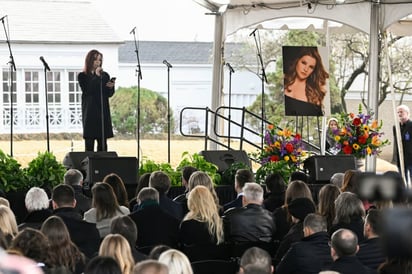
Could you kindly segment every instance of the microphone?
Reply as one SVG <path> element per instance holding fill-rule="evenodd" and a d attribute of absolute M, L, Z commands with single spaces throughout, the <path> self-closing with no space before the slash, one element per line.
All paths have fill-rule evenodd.
<path fill-rule="evenodd" d="M 172 66 L 167 60 L 163 60 L 163 64 L 165 64 L 168 68 L 172 68 Z"/>
<path fill-rule="evenodd" d="M 9 15 L 4 15 L 4 16 L 0 18 L 0 21 L 2 21 Z"/>
<path fill-rule="evenodd" d="M 226 65 L 229 69 L 231 73 L 234 73 L 235 72 L 233 68 L 230 64 L 231 63 L 226 63 Z"/>
<path fill-rule="evenodd" d="M 132 33 L 134 34 L 135 32 L 136 26 L 134 27 L 133 28 L 130 32 L 129 34 L 133 34 Z"/>
<path fill-rule="evenodd" d="M 46 69 L 46 70 L 50 71 L 50 68 L 45 60 L 43 56 L 40 56 L 40 60 L 41 60 L 43 64 Z"/>

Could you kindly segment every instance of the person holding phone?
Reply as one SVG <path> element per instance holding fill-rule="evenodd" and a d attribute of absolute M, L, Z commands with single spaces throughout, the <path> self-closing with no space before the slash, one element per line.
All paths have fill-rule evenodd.
<path fill-rule="evenodd" d="M 85 151 L 94 151 L 95 139 L 97 142 L 97 151 L 107 151 L 107 138 L 114 137 L 113 132 L 112 125 L 109 102 L 109 98 L 114 95 L 115 77 L 111 79 L 109 74 L 102 70 L 103 54 L 94 49 L 88 52 L 86 56 L 83 71 L 78 74 L 78 82 L 82 91 L 82 111 L 83 133 L 83 137 L 85 141 Z"/>

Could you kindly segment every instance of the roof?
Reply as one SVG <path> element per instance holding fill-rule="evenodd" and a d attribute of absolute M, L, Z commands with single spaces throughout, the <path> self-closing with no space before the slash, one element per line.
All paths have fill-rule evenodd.
<path fill-rule="evenodd" d="M 140 63 L 161 63 L 165 59 L 171 63 L 186 64 L 212 64 L 213 62 L 212 56 L 213 52 L 213 42 L 179 42 L 157 41 L 139 41 L 137 43 Z M 135 42 L 133 41 L 125 41 L 125 43 L 119 47 L 119 63 L 136 63 Z M 224 56 L 232 56 L 232 53 L 244 45 L 240 43 L 226 43 L 225 48 L 227 52 Z"/>
<path fill-rule="evenodd" d="M 10 38 L 13 42 L 48 43 L 122 43 L 124 42 L 102 17 L 96 12 L 96 8 L 91 2 L 85 1 L 63 0 L 0 0 L 1 16 L 7 15 L 8 25 L 9 26 Z M 4 35 L 0 37 L 4 39 Z"/>

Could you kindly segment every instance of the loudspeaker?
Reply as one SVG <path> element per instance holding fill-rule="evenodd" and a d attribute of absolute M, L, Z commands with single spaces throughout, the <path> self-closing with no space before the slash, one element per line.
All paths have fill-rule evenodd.
<path fill-rule="evenodd" d="M 91 185 L 97 182 L 101 182 L 105 176 L 111 173 L 115 173 L 120 176 L 123 181 L 126 185 L 131 184 L 136 185 L 137 181 L 138 165 L 136 157 L 110 157 L 112 158 L 104 157 L 86 157 L 82 162 L 82 170 L 85 171 L 86 175 L 84 182 L 90 186 Z"/>
<path fill-rule="evenodd" d="M 203 156 L 205 160 L 214 164 L 218 166 L 218 172 L 222 173 L 223 172 L 230 167 L 233 163 L 237 162 L 241 162 L 245 164 L 250 168 L 251 168 L 251 162 L 245 151 L 241 150 L 223 150 L 225 151 L 217 150 L 208 150 L 206 151 L 202 151 L 198 154 Z"/>
<path fill-rule="evenodd" d="M 356 158 L 351 155 L 317 155 L 310 157 L 304 161 L 304 168 L 309 174 L 309 178 L 311 183 L 328 183 L 333 174 L 338 173 L 343 173 L 347 170 L 352 169 L 356 169 Z"/>
<path fill-rule="evenodd" d="M 117 153 L 113 151 L 114 152 L 98 152 L 87 151 L 83 152 L 70 152 L 66 154 L 64 159 L 63 160 L 63 165 L 64 165 L 66 169 L 71 169 L 71 168 L 80 170 L 82 167 L 81 162 L 87 157 L 95 157 L 93 158 L 102 157 L 117 157 Z"/>

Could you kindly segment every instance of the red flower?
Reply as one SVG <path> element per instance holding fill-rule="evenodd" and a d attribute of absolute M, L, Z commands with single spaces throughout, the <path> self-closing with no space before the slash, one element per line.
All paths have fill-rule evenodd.
<path fill-rule="evenodd" d="M 296 141 L 297 140 L 301 140 L 301 135 L 297 133 L 295 136 Z"/>
<path fill-rule="evenodd" d="M 359 136 L 358 138 L 358 142 L 361 144 L 366 144 L 367 140 L 368 139 L 364 136 Z"/>
<path fill-rule="evenodd" d="M 352 148 L 350 145 L 347 145 L 343 147 L 342 150 L 344 154 L 352 154 L 353 149 Z"/>
<path fill-rule="evenodd" d="M 285 148 L 288 153 L 292 153 L 294 150 L 294 148 L 292 144 L 291 143 L 287 143 L 285 146 Z"/>
<path fill-rule="evenodd" d="M 270 159 L 271 162 L 275 162 L 279 161 L 279 156 L 276 155 L 272 155 Z"/>
<path fill-rule="evenodd" d="M 358 126 L 361 124 L 361 119 L 357 117 L 353 119 L 353 125 L 357 127 Z"/>

